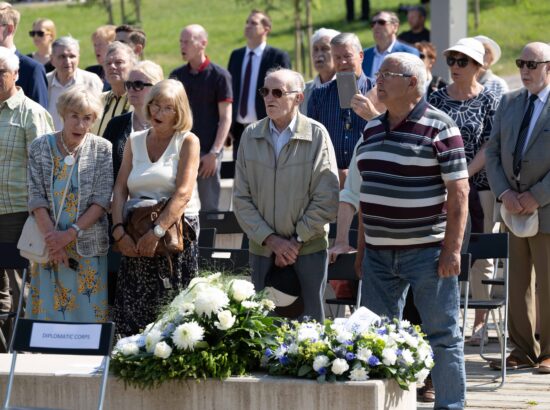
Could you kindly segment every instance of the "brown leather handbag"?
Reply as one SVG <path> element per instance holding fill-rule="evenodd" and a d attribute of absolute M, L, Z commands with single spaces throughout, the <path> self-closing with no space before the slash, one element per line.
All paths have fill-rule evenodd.
<path fill-rule="evenodd" d="M 125 228 L 126 232 L 136 242 L 150 230 L 154 228 L 155 222 L 162 212 L 168 203 L 170 199 L 163 199 L 154 205 L 137 207 L 130 210 Z M 165 236 L 159 240 L 155 253 L 158 256 L 165 256 L 176 253 L 181 253 L 184 249 L 184 236 L 190 240 L 194 240 L 195 234 L 194 230 L 185 222 L 183 214 L 182 218 L 178 220 L 166 230 Z"/>

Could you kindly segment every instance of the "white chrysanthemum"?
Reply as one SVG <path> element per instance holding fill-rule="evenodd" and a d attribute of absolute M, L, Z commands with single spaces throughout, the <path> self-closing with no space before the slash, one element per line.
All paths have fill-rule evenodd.
<path fill-rule="evenodd" d="M 323 355 L 318 355 L 320 356 L 316 356 L 313 362 L 313 368 L 317 373 L 321 368 L 325 368 L 330 364 L 330 360 L 327 356 Z"/>
<path fill-rule="evenodd" d="M 349 369 L 349 366 L 346 360 L 337 358 L 333 361 L 331 369 L 334 374 L 339 375 L 343 374 L 345 372 Z"/>
<path fill-rule="evenodd" d="M 352 337 L 353 337 L 353 333 L 348 331 L 344 329 L 342 329 L 338 331 L 336 335 L 336 340 L 340 343 L 344 343 L 350 341 L 351 341 Z"/>
<path fill-rule="evenodd" d="M 401 323 L 401 327 L 405 329 L 409 328 L 411 325 L 411 323 L 407 320 L 402 320 Z"/>
<path fill-rule="evenodd" d="M 318 327 L 313 324 L 309 323 L 303 323 L 299 328 L 297 334 L 297 341 L 300 342 L 307 341 L 305 340 L 315 341 L 319 340 L 320 337 L 319 332 L 317 328 Z"/>
<path fill-rule="evenodd" d="M 229 299 L 224 291 L 216 287 L 208 286 L 203 289 L 197 294 L 194 302 L 195 304 L 195 310 L 198 315 L 203 315 L 210 316 L 214 313 L 218 312 L 224 308 L 229 304 Z"/>
<path fill-rule="evenodd" d="M 423 361 L 428 357 L 431 357 L 432 352 L 431 348 L 428 343 L 422 342 L 424 343 L 419 343 L 419 344 L 417 352 L 418 355 L 420 360 Z"/>
<path fill-rule="evenodd" d="M 299 346 L 295 343 L 291 343 L 288 348 L 288 353 L 291 354 L 297 354 L 299 350 Z"/>
<path fill-rule="evenodd" d="M 154 349 L 154 355 L 160 358 L 164 359 L 168 358 L 171 354 L 172 353 L 172 349 L 166 342 L 162 341 L 158 343 L 157 343 Z"/>
<path fill-rule="evenodd" d="M 382 362 L 387 366 L 391 366 L 395 364 L 397 359 L 397 356 L 395 350 L 391 348 L 384 348 L 382 352 Z"/>
<path fill-rule="evenodd" d="M 262 299 L 260 302 L 263 308 L 269 311 L 270 311 L 274 310 L 276 306 L 274 302 L 272 300 L 268 299 Z"/>
<path fill-rule="evenodd" d="M 153 352 L 157 343 L 162 339 L 162 335 L 160 330 L 155 329 L 151 329 L 147 334 L 145 340 L 145 344 L 147 352 Z"/>
<path fill-rule="evenodd" d="M 356 356 L 360 361 L 367 362 L 372 355 L 372 351 L 370 349 L 362 347 L 364 348 L 358 348 Z"/>
<path fill-rule="evenodd" d="M 189 350 L 194 350 L 195 345 L 200 341 L 203 340 L 204 334 L 204 330 L 196 321 L 190 321 L 192 322 L 185 323 L 177 327 L 173 333 L 172 339 L 176 347 L 180 349 Z"/>
<path fill-rule="evenodd" d="M 194 313 L 195 307 L 193 303 L 189 302 L 185 302 L 180 305 L 178 309 L 178 313 L 182 316 L 186 316 Z"/>
<path fill-rule="evenodd" d="M 406 344 L 413 348 L 416 348 L 418 345 L 418 339 L 414 336 L 405 331 L 401 331 L 401 334 Z"/>
<path fill-rule="evenodd" d="M 240 279 L 232 280 L 230 291 L 230 293 L 233 299 L 238 302 L 242 302 L 244 300 L 249 298 L 255 294 L 255 289 L 253 284 L 249 281 Z"/>
<path fill-rule="evenodd" d="M 221 276 L 221 272 L 217 272 L 213 274 L 208 276 L 206 279 L 208 283 L 212 283 L 210 284 L 217 282 L 220 278 Z"/>
<path fill-rule="evenodd" d="M 429 375 L 430 371 L 429 369 L 422 369 L 422 370 L 418 372 L 416 376 L 416 380 L 418 384 L 422 384 L 428 375 Z"/>
<path fill-rule="evenodd" d="M 403 336 L 400 333 L 396 332 L 391 332 L 389 335 L 389 339 L 394 341 L 396 344 L 405 342 L 405 340 Z"/>
<path fill-rule="evenodd" d="M 139 353 L 139 348 L 137 344 L 132 342 L 127 342 L 129 343 L 126 343 L 121 346 L 117 350 L 121 352 L 122 355 L 127 356 L 134 355 Z"/>
<path fill-rule="evenodd" d="M 229 329 L 234 325 L 236 318 L 229 310 L 225 310 L 220 312 L 217 314 L 218 321 L 214 323 L 216 327 L 220 330 L 227 330 Z"/>
<path fill-rule="evenodd" d="M 406 365 L 410 365 L 409 366 L 413 364 L 415 360 L 413 356 L 413 353 L 408 349 L 403 349 L 401 354 L 402 358 Z"/>
<path fill-rule="evenodd" d="M 242 306 L 247 309 L 255 309 L 259 307 L 261 305 L 257 302 L 248 300 L 245 300 L 241 302 L 241 304 Z"/>
<path fill-rule="evenodd" d="M 355 368 L 350 372 L 349 379 L 353 381 L 364 381 L 368 379 L 368 375 L 365 369 L 361 367 L 357 367 L 359 368 Z"/>

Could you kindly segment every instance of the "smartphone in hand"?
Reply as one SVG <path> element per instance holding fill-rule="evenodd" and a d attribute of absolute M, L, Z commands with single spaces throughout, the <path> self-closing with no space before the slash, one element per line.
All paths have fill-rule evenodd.
<path fill-rule="evenodd" d="M 347 109 L 351 108 L 351 101 L 353 96 L 359 92 L 357 85 L 357 80 L 354 72 L 337 72 L 336 75 L 337 86 L 340 106 L 343 109 Z"/>

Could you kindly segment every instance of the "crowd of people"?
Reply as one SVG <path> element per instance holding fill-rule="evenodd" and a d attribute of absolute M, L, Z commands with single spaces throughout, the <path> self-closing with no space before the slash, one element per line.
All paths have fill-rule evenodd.
<path fill-rule="evenodd" d="M 266 44 L 272 27 L 269 15 L 254 9 L 247 17 L 244 29 L 245 46 L 231 52 L 227 70 L 211 61 L 207 55 L 208 33 L 202 25 L 190 24 L 180 32 L 180 51 L 185 64 L 172 71 L 166 80 L 159 64 L 142 58 L 147 38 L 143 30 L 128 25 L 99 27 L 91 37 L 98 65 L 79 69 L 80 43 L 70 36 L 56 37 L 55 23 L 48 19 L 37 19 L 29 32 L 37 50 L 23 56 L 13 44 L 20 15 L 9 3 L 0 3 L 0 116 L 2 164 L 0 168 L 0 242 L 17 243 L 28 215 L 33 215 L 46 243 L 49 262 L 32 264 L 26 316 L 46 320 L 87 321 L 115 320 L 118 335 L 135 334 L 156 318 L 160 308 L 198 273 L 199 212 L 219 209 L 221 160 L 228 134 L 232 140 L 235 165 L 233 210 L 249 241 L 251 277 L 257 290 L 264 289 L 266 277 L 278 269 L 292 269 L 300 281 L 305 316 L 323 322 L 327 266 L 350 249 L 348 235 L 354 214 L 359 214 L 356 271 L 363 277 L 362 304 L 378 314 L 405 318 L 422 325 L 434 351 L 435 366 L 422 394 L 438 408 L 464 408 L 465 398 L 464 352 L 459 322 L 458 273 L 465 240 L 470 232 L 487 233 L 500 229 L 510 234 L 510 336 L 515 348 L 504 363 L 492 362 L 492 367 L 535 368 L 541 373 L 550 373 L 550 309 L 535 310 L 535 294 L 544 303 L 550 295 L 550 206 L 550 166 L 546 149 L 550 124 L 550 45 L 540 42 L 526 44 L 516 62 L 524 87 L 510 93 L 505 82 L 490 70 L 502 55 L 498 43 L 486 36 L 464 38 L 438 55 L 425 26 L 426 10 L 420 5 L 408 9 L 410 31 L 399 34 L 399 17 L 391 11 L 379 11 L 369 20 L 375 45 L 364 50 L 358 35 L 322 28 L 313 33 L 311 58 L 318 74 L 310 83 L 290 67 L 289 53 Z M 137 238 L 128 228 L 129 214 L 151 204 L 163 204 L 152 227 Z M 22 287 L 16 271 L 0 272 L 0 308 L 8 312 Z M 477 260 L 472 268 L 473 298 L 490 299 L 491 289 L 481 283 L 495 270 L 490 260 Z M 179 220 L 185 224 L 184 251 L 159 255 L 157 251 L 167 232 Z M 108 295 L 107 253 L 112 245 L 122 254 L 114 295 Z M 336 78 L 343 73 L 353 74 L 357 92 L 343 103 Z M 469 344 L 481 344 L 486 313 L 477 311 Z M 450 84 L 430 72 L 438 56 L 445 59 L 450 71 Z M 336 240 L 329 246 L 326 226 L 337 221 Z M 534 216 L 538 217 L 536 233 L 527 236 L 523 229 Z"/>

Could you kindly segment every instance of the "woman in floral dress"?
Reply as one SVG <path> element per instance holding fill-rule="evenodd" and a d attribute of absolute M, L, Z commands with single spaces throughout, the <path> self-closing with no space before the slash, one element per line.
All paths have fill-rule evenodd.
<path fill-rule="evenodd" d="M 31 143 L 29 154 L 29 210 L 35 217 L 40 230 L 44 235 L 50 259 L 47 264 L 34 264 L 31 273 L 31 290 L 26 316 L 35 319 L 86 322 L 100 322 L 108 319 L 107 293 L 107 253 L 109 244 L 106 211 L 110 204 L 113 183 L 111 143 L 88 132 L 102 111 L 101 97 L 83 87 L 75 86 L 59 97 L 57 109 L 65 124 L 62 131 L 41 136 Z M 63 201 L 65 188 L 67 196 Z M 55 222 L 59 213 L 57 228 Z"/>

